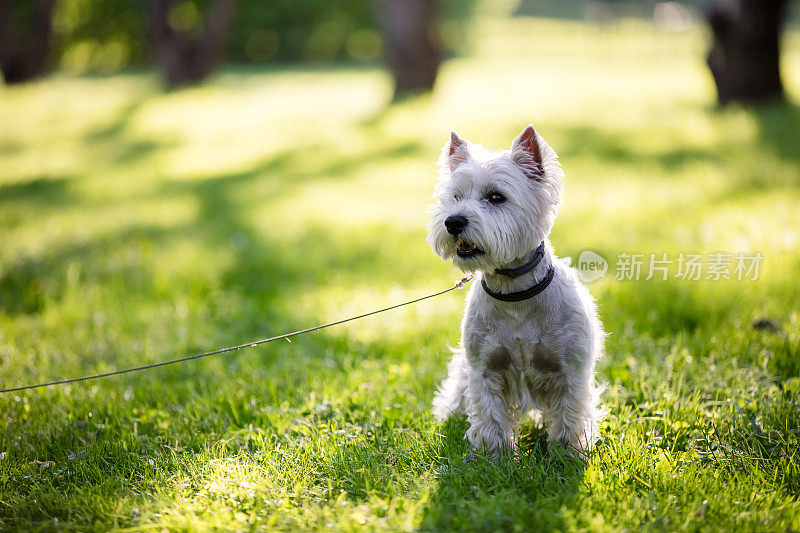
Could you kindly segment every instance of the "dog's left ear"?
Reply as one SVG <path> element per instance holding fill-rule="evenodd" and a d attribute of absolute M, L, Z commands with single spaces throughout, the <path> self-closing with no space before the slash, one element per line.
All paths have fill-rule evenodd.
<path fill-rule="evenodd" d="M 540 180 L 543 176 L 543 164 L 540 147 L 538 141 L 538 136 L 532 124 L 528 125 L 514 141 L 512 144 L 512 151 L 511 156 L 513 161 L 522 168 L 530 179 Z"/>

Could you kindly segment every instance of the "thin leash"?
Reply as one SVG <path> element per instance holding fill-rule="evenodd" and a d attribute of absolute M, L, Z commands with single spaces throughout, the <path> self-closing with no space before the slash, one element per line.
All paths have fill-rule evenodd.
<path fill-rule="evenodd" d="M 77 382 L 108 377 L 121 374 L 136 372 L 201 358 L 250 347 L 278 340 L 285 339 L 353 321 L 388 311 L 442 295 L 462 287 L 467 283 L 473 280 L 475 276 L 466 276 L 449 288 L 438 292 L 384 308 L 341 320 L 304 329 L 239 345 L 222 348 L 215 350 L 151 364 L 125 369 L 74 378 L 55 381 L 0 390 L 0 393 L 7 393 Z"/>

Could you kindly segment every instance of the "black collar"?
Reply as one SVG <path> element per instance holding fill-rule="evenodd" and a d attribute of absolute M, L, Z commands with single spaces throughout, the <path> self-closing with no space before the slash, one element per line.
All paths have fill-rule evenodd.
<path fill-rule="evenodd" d="M 547 273 L 543 279 L 530 288 L 520 291 L 509 293 L 502 293 L 491 290 L 483 279 L 480 281 L 485 292 L 490 296 L 495 299 L 506 302 L 517 302 L 528 299 L 539 294 L 546 289 L 553 279 L 555 271 L 553 266 L 551 265 Z"/>
<path fill-rule="evenodd" d="M 506 302 L 518 302 L 532 297 L 537 295 L 547 288 L 554 276 L 554 267 L 551 265 L 543 279 L 530 288 L 520 291 L 509 293 L 501 293 L 491 290 L 483 279 L 481 281 L 482 286 L 486 293 L 493 298 Z M 507 269 L 495 269 L 495 273 L 512 278 L 517 278 L 531 271 L 540 263 L 544 256 L 545 245 L 543 240 L 535 251 L 531 260 L 519 267 Z"/>
<path fill-rule="evenodd" d="M 531 271 L 537 266 L 544 256 L 545 245 L 543 240 L 535 250 L 533 256 L 530 261 L 519 267 L 507 269 L 495 269 L 495 273 L 512 278 L 517 278 Z"/>

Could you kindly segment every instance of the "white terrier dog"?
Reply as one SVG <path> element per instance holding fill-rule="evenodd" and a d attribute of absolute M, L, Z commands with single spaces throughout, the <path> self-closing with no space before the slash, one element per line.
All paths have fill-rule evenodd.
<path fill-rule="evenodd" d="M 596 422 L 603 416 L 598 406 L 600 391 L 595 379 L 595 363 L 602 352 L 604 335 L 593 298 L 579 280 L 575 271 L 555 256 L 548 239 L 560 202 L 563 172 L 555 152 L 529 124 L 513 143 L 511 150 L 492 151 L 466 141 L 453 132 L 440 157 L 440 176 L 435 195 L 437 200 L 429 227 L 428 240 L 437 254 L 465 272 L 478 272 L 480 281 L 470 288 L 461 329 L 461 347 L 453 352 L 447 375 L 434 400 L 434 415 L 442 420 L 456 413 L 465 413 L 471 426 L 465 436 L 475 448 L 485 448 L 495 456 L 504 448 L 514 447 L 520 415 L 540 416 L 548 428 L 548 439 L 583 453 L 595 440 Z"/>

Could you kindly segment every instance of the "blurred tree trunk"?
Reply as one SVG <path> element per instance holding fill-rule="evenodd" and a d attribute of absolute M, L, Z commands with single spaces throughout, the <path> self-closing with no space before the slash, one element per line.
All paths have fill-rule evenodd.
<path fill-rule="evenodd" d="M 436 32 L 436 24 L 438 17 L 438 0 L 375 0 L 375 8 L 386 46 L 386 56 L 394 78 L 395 88 L 394 95 L 395 99 L 417 93 L 430 91 L 434 86 L 441 58 L 441 51 Z"/>
<path fill-rule="evenodd" d="M 718 2 L 708 13 L 708 20 L 712 33 L 713 41 L 706 60 L 716 83 L 719 104 L 724 105 L 731 101 L 752 102 L 782 98 L 784 93 L 780 73 L 780 36 L 787 0 L 730 0 Z"/>
<path fill-rule="evenodd" d="M 51 14 L 56 0 L 0 0 L 0 69 L 7 84 L 26 82 L 45 73 L 52 40 Z"/>
<path fill-rule="evenodd" d="M 211 73 L 220 60 L 223 52 L 226 38 L 236 6 L 236 0 L 212 0 L 209 4 L 205 16 L 200 16 L 196 23 L 188 27 L 178 19 L 174 10 L 180 4 L 172 0 L 143 0 L 144 5 L 151 32 L 156 65 L 169 88 L 198 83 Z"/>

